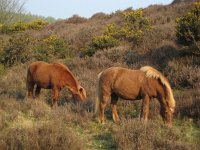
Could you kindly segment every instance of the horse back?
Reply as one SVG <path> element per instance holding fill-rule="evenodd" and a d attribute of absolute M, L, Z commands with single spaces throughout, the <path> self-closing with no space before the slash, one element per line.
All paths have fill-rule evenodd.
<path fill-rule="evenodd" d="M 29 65 L 27 79 L 31 80 L 31 81 L 40 86 L 43 88 L 51 88 L 53 86 L 60 86 L 60 87 L 64 86 L 64 82 L 63 85 L 61 85 L 64 80 L 65 73 L 67 69 L 68 68 L 63 66 L 65 65 L 55 64 L 51 64 L 44 62 L 40 61 L 36 61 Z"/>
<path fill-rule="evenodd" d="M 142 71 L 138 70 L 132 70 L 124 68 L 118 67 L 112 67 L 108 69 L 107 69 L 101 73 L 101 75 L 99 79 L 100 81 L 100 85 L 99 85 L 101 89 L 103 94 L 108 93 L 114 93 L 118 95 L 120 97 L 124 99 L 140 99 L 141 97 L 142 92 L 145 90 L 148 83 L 147 84 L 147 79 Z"/>

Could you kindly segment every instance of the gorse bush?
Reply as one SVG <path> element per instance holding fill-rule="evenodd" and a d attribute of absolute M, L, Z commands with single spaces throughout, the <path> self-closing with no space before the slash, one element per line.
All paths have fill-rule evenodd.
<path fill-rule="evenodd" d="M 29 30 L 30 29 L 37 30 L 42 28 L 47 25 L 48 25 L 48 22 L 41 20 L 36 20 L 32 22 L 27 24 Z"/>
<path fill-rule="evenodd" d="M 177 24 L 176 31 L 177 41 L 182 44 L 185 45 L 190 45 L 200 40 L 200 2 L 196 2 L 193 7 L 188 13 L 181 17 L 176 19 Z"/>
<path fill-rule="evenodd" d="M 131 10 L 133 11 L 123 13 L 124 19 L 124 23 L 120 29 L 119 34 L 121 38 L 132 42 L 135 44 L 139 44 L 139 42 L 141 42 L 145 32 L 150 30 L 151 28 L 151 23 L 150 19 L 144 17 L 143 12 L 140 8 L 139 10 Z"/>
<path fill-rule="evenodd" d="M 86 49 L 86 50 L 85 54 L 89 56 L 92 56 L 97 50 L 110 48 L 115 46 L 118 45 L 118 40 L 112 37 L 112 36 L 107 35 L 104 35 L 97 37 L 93 39 L 91 43 L 90 43 Z"/>
<path fill-rule="evenodd" d="M 130 42 L 134 45 L 138 45 L 142 40 L 145 32 L 150 30 L 151 28 L 151 23 L 150 19 L 144 17 L 143 12 L 140 8 L 139 10 L 132 10 L 128 12 L 123 13 L 123 24 L 119 26 L 116 25 L 112 23 L 112 24 L 107 25 L 107 26 L 103 34 L 103 35 L 94 38 L 90 44 L 85 48 L 85 51 L 86 55 L 91 56 L 98 50 L 107 48 L 111 48 L 118 45 L 120 40 L 126 40 Z"/>
<path fill-rule="evenodd" d="M 32 29 L 33 30 L 38 30 L 42 28 L 47 25 L 49 24 L 45 21 L 41 20 L 36 20 L 30 23 L 28 23 L 21 21 L 15 23 L 10 25 L 4 24 L 0 24 L 0 32 L 3 33 L 12 33 L 23 32 L 23 31 Z"/>
<path fill-rule="evenodd" d="M 25 31 L 28 27 L 26 23 L 21 21 L 19 22 L 17 22 L 9 26 L 7 26 L 7 32 L 12 33 L 20 32 Z"/>
<path fill-rule="evenodd" d="M 24 63 L 30 60 L 33 56 L 33 51 L 31 51 L 32 44 L 31 44 L 33 40 L 31 36 L 27 35 L 23 35 L 21 34 L 19 35 L 15 35 L 11 37 L 8 43 L 4 48 L 4 50 L 1 55 L 1 62 L 6 66 L 11 66 L 19 62 L 22 63 Z"/>
<path fill-rule="evenodd" d="M 0 61 L 6 66 L 12 66 L 18 63 L 24 63 L 28 61 L 34 60 L 38 60 L 49 61 L 55 59 L 63 59 L 68 57 L 72 57 L 69 49 L 69 45 L 62 39 L 58 37 L 55 35 L 51 35 L 43 39 L 37 39 L 29 35 L 25 34 L 17 34 L 19 35 L 14 35 L 9 39 L 8 44 L 4 46 L 3 50 L 0 54 Z"/>
<path fill-rule="evenodd" d="M 35 47 L 35 56 L 37 60 L 41 60 L 48 61 L 51 59 L 55 59 L 55 58 L 59 59 L 63 59 L 67 57 L 71 57 L 71 55 L 69 49 L 69 45 L 62 39 L 55 35 L 50 35 L 50 36 L 43 39 L 39 41 Z"/>

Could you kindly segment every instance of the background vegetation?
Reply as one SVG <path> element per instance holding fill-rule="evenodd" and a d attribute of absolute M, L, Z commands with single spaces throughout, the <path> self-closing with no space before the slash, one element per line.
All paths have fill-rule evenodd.
<path fill-rule="evenodd" d="M 200 22 L 199 16 L 200 6 L 200 2 L 184 1 L 175 0 L 172 4 L 166 6 L 160 5 L 153 5 L 141 10 L 133 10 L 131 7 L 123 11 L 116 11 L 111 14 L 97 13 L 88 19 L 75 15 L 65 20 L 58 20 L 53 23 L 41 18 L 14 21 L 10 24 L 1 22 L 0 27 L 0 130 L 0 149 L 117 149 L 136 149 L 140 150 L 153 149 L 170 149 L 191 150 L 198 149 L 200 141 L 200 54 L 199 36 L 200 34 L 199 26 Z M 159 104 L 156 99 L 151 99 L 149 120 L 146 126 L 139 120 L 141 101 L 132 102 L 130 101 L 119 101 L 118 108 L 121 120 L 120 124 L 113 124 L 111 117 L 111 113 L 108 106 L 106 113 L 106 124 L 102 126 L 98 122 L 98 118 L 96 118 L 94 112 L 96 81 L 98 73 L 107 68 L 113 66 L 120 66 L 138 70 L 143 65 L 150 65 L 158 69 L 168 78 L 173 90 L 177 106 L 175 112 L 172 128 L 167 128 L 163 123 L 159 113 Z M 52 108 L 52 102 L 51 91 L 47 90 L 42 90 L 42 94 L 40 98 L 26 101 L 26 72 L 29 64 L 37 60 L 43 60 L 49 62 L 61 62 L 67 65 L 73 73 L 87 90 L 88 97 L 87 101 L 83 103 L 74 101 L 69 92 L 64 88 L 59 99 L 59 107 L 56 113 Z"/>

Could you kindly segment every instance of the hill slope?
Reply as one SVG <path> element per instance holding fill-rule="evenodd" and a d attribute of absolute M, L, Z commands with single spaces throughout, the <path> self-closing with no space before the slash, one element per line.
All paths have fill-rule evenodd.
<path fill-rule="evenodd" d="M 200 130 L 200 56 L 187 53 L 193 48 L 180 46 L 176 41 L 176 26 L 175 19 L 181 16 L 191 8 L 194 3 L 174 1 L 172 4 L 166 6 L 158 5 L 149 6 L 143 10 L 146 17 L 152 19 L 152 28 L 151 32 L 146 33 L 142 42 L 136 46 L 130 41 L 120 41 L 120 45 L 110 48 L 98 50 L 92 57 L 82 57 L 82 49 L 86 47 L 94 38 L 100 35 L 104 32 L 107 25 L 113 23 L 119 25 L 123 23 L 122 11 L 118 11 L 111 14 L 97 13 L 88 19 L 77 16 L 74 16 L 66 20 L 58 21 L 39 30 L 31 30 L 9 34 L 1 33 L 0 38 L 4 41 L 0 48 L 0 52 L 12 50 L 9 56 L 17 61 L 11 66 L 0 64 L 0 149 L 57 149 L 55 148 L 65 149 L 146 149 L 147 146 L 150 149 L 195 149 L 199 148 Z M 140 113 L 141 101 L 134 102 L 119 100 L 118 105 L 118 109 L 121 120 L 121 124 L 114 124 L 111 119 L 111 113 L 109 109 L 106 110 L 106 125 L 100 125 L 95 117 L 94 110 L 96 95 L 97 76 L 100 71 L 112 66 L 120 66 L 135 69 L 145 65 L 149 65 L 155 67 L 164 74 L 171 84 L 176 102 L 176 106 L 172 128 L 167 128 L 163 123 L 159 114 L 160 110 L 159 101 L 151 99 L 149 121 L 147 125 L 138 120 Z M 35 50 L 40 54 L 37 58 L 48 58 L 50 54 L 52 59 L 47 59 L 47 61 L 61 62 L 66 64 L 87 91 L 88 98 L 85 103 L 81 103 L 74 101 L 71 95 L 66 89 L 62 90 L 59 100 L 59 107 L 56 113 L 52 108 L 52 98 L 50 90 L 43 90 L 40 99 L 26 101 L 26 73 L 28 65 L 36 59 L 32 54 Z M 57 50 L 63 55 L 68 57 L 57 57 Z M 129 7 L 125 12 L 132 11 Z"/>

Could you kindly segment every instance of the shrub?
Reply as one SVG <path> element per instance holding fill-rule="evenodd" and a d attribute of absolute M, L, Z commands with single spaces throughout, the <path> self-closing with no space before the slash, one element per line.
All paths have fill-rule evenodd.
<path fill-rule="evenodd" d="M 2 56 L 1 57 L 1 62 L 6 66 L 11 66 L 17 63 L 24 63 L 30 60 L 31 60 L 32 56 L 33 56 L 33 52 L 31 52 L 31 44 L 33 41 L 32 37 L 28 35 L 24 35 L 20 34 L 19 35 L 15 35 L 10 38 L 8 44 L 4 47 Z"/>
<path fill-rule="evenodd" d="M 9 67 L 14 65 L 17 63 L 24 63 L 28 61 L 36 59 L 37 60 L 41 60 L 48 61 L 51 59 L 62 59 L 67 57 L 71 57 L 71 53 L 70 53 L 68 44 L 62 39 L 56 36 L 57 35 L 52 35 L 46 38 L 37 40 L 33 37 L 29 35 L 25 34 L 18 34 L 20 35 L 15 35 L 11 37 L 7 45 L 5 45 L 2 54 L 0 54 L 1 61 L 5 66 L 9 66 Z"/>
<path fill-rule="evenodd" d="M 67 22 L 70 23 L 77 24 L 86 22 L 88 20 L 86 18 L 78 16 L 79 15 L 74 15 L 68 19 Z"/>
<path fill-rule="evenodd" d="M 10 26 L 8 26 L 7 32 L 13 33 L 25 31 L 27 28 L 28 27 L 26 23 L 21 21 L 19 22 L 17 22 L 13 24 Z"/>
<path fill-rule="evenodd" d="M 45 21 L 41 20 L 36 20 L 30 23 L 28 23 L 21 21 L 15 23 L 10 25 L 2 24 L 0 24 L 0 32 L 3 33 L 15 33 L 22 32 L 29 29 L 38 30 L 47 25 L 49 24 Z"/>
<path fill-rule="evenodd" d="M 120 29 L 119 33 L 118 33 L 121 39 L 125 39 L 134 43 L 135 44 L 139 44 L 139 42 L 141 42 L 145 32 L 151 29 L 151 24 L 149 19 L 144 17 L 143 12 L 140 8 L 139 10 L 134 10 L 127 12 L 123 13 L 124 19 L 124 23 Z"/>
<path fill-rule="evenodd" d="M 102 35 L 102 36 L 97 37 L 93 39 L 91 43 L 90 43 L 86 49 L 85 54 L 89 56 L 92 56 L 97 50 L 110 48 L 116 46 L 118 44 L 118 40 L 114 38 L 111 36 L 106 35 Z"/>
<path fill-rule="evenodd" d="M 71 55 L 69 49 L 69 45 L 62 39 L 55 35 L 50 35 L 50 36 L 39 41 L 35 48 L 35 56 L 37 60 L 42 60 L 49 61 L 49 59 L 53 59 L 57 58 L 58 59 L 62 59 L 67 57 L 71 57 Z"/>
<path fill-rule="evenodd" d="M 118 45 L 119 44 L 119 40 L 128 40 L 128 41 L 138 45 L 142 40 L 145 32 L 151 29 L 151 25 L 150 20 L 144 17 L 143 15 L 143 11 L 140 9 L 138 10 L 134 11 L 131 11 L 123 13 L 124 19 L 124 23 L 121 25 L 117 27 L 117 25 L 113 24 L 111 24 L 107 25 L 107 26 L 103 34 L 103 35 L 100 36 L 93 39 L 91 43 L 85 48 L 85 51 L 86 55 L 91 56 L 97 51 L 97 50 L 106 48 L 111 48 Z"/>
<path fill-rule="evenodd" d="M 32 22 L 28 24 L 27 23 L 28 29 L 38 30 L 42 28 L 47 25 L 49 24 L 45 21 L 41 20 L 36 20 Z"/>
<path fill-rule="evenodd" d="M 177 24 L 176 31 L 177 41 L 182 44 L 185 45 L 190 45 L 200 40 L 200 2 L 196 2 L 193 7 L 188 13 L 181 17 L 176 19 Z"/>

